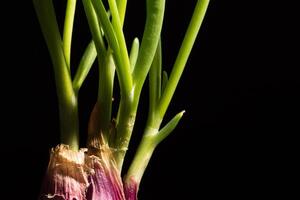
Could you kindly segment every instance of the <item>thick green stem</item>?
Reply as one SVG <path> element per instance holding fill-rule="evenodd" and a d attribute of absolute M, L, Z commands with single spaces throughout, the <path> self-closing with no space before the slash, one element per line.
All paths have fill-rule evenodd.
<path fill-rule="evenodd" d="M 116 128 L 117 130 L 117 134 L 116 136 L 114 148 L 117 150 L 115 154 L 115 157 L 118 169 L 121 170 L 126 152 L 128 147 L 131 136 L 133 129 L 136 117 L 137 105 L 132 99 L 125 100 L 121 99 L 120 104 Z"/>
<path fill-rule="evenodd" d="M 119 111 L 119 115 L 116 127 L 117 131 L 117 135 L 114 147 L 118 150 L 116 154 L 117 165 L 119 169 L 121 169 L 123 161 L 129 142 L 132 131 L 136 113 L 136 106 L 133 105 L 132 84 L 132 77 L 130 71 L 130 64 L 125 41 L 122 29 L 122 16 L 119 16 L 116 5 L 114 1 L 109 1 L 113 18 L 113 26 L 108 18 L 107 14 L 102 1 L 98 1 L 92 0 L 93 5 L 97 14 L 99 20 L 103 26 L 103 30 L 110 46 L 112 50 L 118 76 L 121 92 L 121 98 Z"/>
<path fill-rule="evenodd" d="M 79 131 L 78 110 L 78 104 L 76 96 L 75 95 L 71 98 L 67 100 L 69 101 L 64 101 L 61 103 L 59 103 L 60 122 L 61 136 L 61 142 L 64 144 L 68 144 L 74 150 L 78 150 L 79 148 Z"/>
<path fill-rule="evenodd" d="M 153 60 L 157 47 L 160 37 L 163 19 L 165 4 L 165 0 L 147 0 L 147 15 L 145 29 L 143 37 L 141 46 L 138 57 L 132 76 L 134 81 L 135 87 L 129 91 L 128 90 L 124 96 L 121 92 L 121 99 L 117 123 L 117 139 L 115 145 L 118 151 L 115 156 L 119 169 L 121 169 L 126 152 L 128 147 L 132 132 L 141 91 L 143 85 Z M 118 77 L 122 79 L 122 74 L 119 74 Z M 129 72 L 130 74 L 130 67 Z"/>
<path fill-rule="evenodd" d="M 108 139 L 109 129 L 110 124 L 111 120 L 112 104 L 113 82 L 114 79 L 115 69 L 114 63 L 112 57 L 112 52 L 110 48 L 106 49 L 102 36 L 100 24 L 96 13 L 90 0 L 83 0 L 83 2 L 88 21 L 89 25 L 96 47 L 98 56 L 99 74 L 98 96 L 97 98 L 99 111 L 99 115 L 97 118 L 100 125 L 100 130 L 97 131 L 97 133 L 101 132 L 106 139 Z"/>
<path fill-rule="evenodd" d="M 108 50 L 106 56 L 102 59 L 98 59 L 99 63 L 99 78 L 98 95 L 98 99 L 97 99 L 100 110 L 99 122 L 101 126 L 101 130 L 106 138 L 107 139 L 108 139 L 109 129 L 111 121 L 112 109 L 113 88 L 115 71 L 115 66 L 112 55 L 110 50 Z"/>
<path fill-rule="evenodd" d="M 157 47 L 160 37 L 163 21 L 165 5 L 165 0 L 147 0 L 147 14 L 145 28 L 140 48 L 138 57 L 133 73 L 133 79 L 135 84 L 136 90 L 136 96 L 139 96 L 143 85 L 153 60 Z"/>
<path fill-rule="evenodd" d="M 98 59 L 104 59 L 105 55 L 106 55 L 106 50 L 105 43 L 104 43 L 100 28 L 100 23 L 99 25 L 98 19 L 92 4 L 90 0 L 82 0 L 85 12 L 88 22 L 90 31 L 91 31 L 92 36 L 97 52 L 98 55 Z"/>
<path fill-rule="evenodd" d="M 149 124 L 150 120 L 149 119 L 141 142 L 139 145 L 133 160 L 131 164 L 125 177 L 125 183 L 126 181 L 130 181 L 133 179 L 138 183 L 140 182 L 142 177 L 151 157 L 153 152 L 158 144 L 172 132 L 176 127 L 183 115 L 184 111 L 183 111 L 179 113 L 168 123 L 159 131 L 160 123 L 158 119 L 156 124 Z"/>
<path fill-rule="evenodd" d="M 121 25 L 123 26 L 124 21 L 125 17 L 127 4 L 127 0 L 116 0 L 116 3 L 117 5 L 120 18 Z"/>
<path fill-rule="evenodd" d="M 158 131 L 158 129 L 151 128 L 147 128 L 139 146 L 136 152 L 134 159 L 131 164 L 130 167 L 125 176 L 124 183 L 129 182 L 133 179 L 136 183 L 140 183 L 141 179 L 148 164 L 155 148 L 156 147 L 155 138 Z"/>
<path fill-rule="evenodd" d="M 195 10 L 177 58 L 169 80 L 168 80 L 167 75 L 164 75 L 164 85 L 163 94 L 159 102 L 157 104 L 157 100 L 160 96 L 161 80 L 156 78 L 158 73 L 161 73 L 159 65 L 161 60 L 154 59 L 150 73 L 150 106 L 148 119 L 144 135 L 135 155 L 133 160 L 125 177 L 125 185 L 133 180 L 138 184 L 140 183 L 141 179 L 156 146 L 159 143 L 171 133 L 177 125 L 181 118 L 184 112 L 178 113 L 165 127 L 158 131 L 167 108 L 168 107 L 177 85 L 182 73 L 188 57 L 190 53 L 204 17 L 208 4 L 209 0 L 198 0 Z M 157 50 L 156 57 L 159 53 Z"/>
<path fill-rule="evenodd" d="M 158 111 L 160 118 L 164 118 L 163 117 L 169 105 L 174 93 L 183 71 L 191 51 L 197 35 L 199 31 L 205 15 L 209 2 L 209 0 L 198 0 L 191 20 L 187 30 L 183 41 L 177 57 L 171 73 L 165 89 L 158 106 Z"/>
<path fill-rule="evenodd" d="M 122 67 L 129 77 L 130 81 L 132 82 L 131 78 L 130 69 L 130 63 L 125 38 L 124 33 L 123 35 L 122 25 L 115 0 L 108 0 L 112 17 L 112 25 L 114 29 L 115 35 L 116 33 L 116 38 L 118 42 L 119 46 L 120 57 L 122 61 Z"/>
<path fill-rule="evenodd" d="M 161 81 L 162 59 L 161 42 L 159 42 L 149 73 L 149 114 L 148 118 L 149 122 L 147 123 L 152 124 L 154 120 L 155 121 L 156 116 L 155 112 L 157 105 L 158 101 L 159 101 L 161 93 Z"/>
<path fill-rule="evenodd" d="M 103 28 L 104 33 L 107 39 L 109 45 L 112 50 L 114 59 L 116 66 L 116 70 L 118 75 L 119 85 L 120 83 L 121 96 L 125 98 L 131 93 L 132 89 L 132 77 L 130 73 L 130 65 L 124 60 L 124 56 L 121 52 L 117 37 L 114 29 L 108 17 L 107 13 L 103 4 L 102 1 L 92 0 L 93 5 L 99 21 L 101 24 Z"/>
<path fill-rule="evenodd" d="M 74 18 L 76 7 L 76 0 L 68 0 L 67 3 L 65 19 L 63 35 L 63 48 L 67 66 L 68 66 L 70 70 L 71 45 L 73 28 Z"/>
<path fill-rule="evenodd" d="M 62 42 L 57 23 L 53 5 L 51 0 L 33 0 L 34 5 L 47 46 L 50 54 L 54 69 L 55 79 L 58 98 L 60 118 L 61 136 L 61 142 L 70 145 L 74 149 L 78 149 L 79 143 L 78 113 L 77 110 L 77 98 L 74 92 L 70 75 L 69 70 L 65 58 L 62 46 Z"/>

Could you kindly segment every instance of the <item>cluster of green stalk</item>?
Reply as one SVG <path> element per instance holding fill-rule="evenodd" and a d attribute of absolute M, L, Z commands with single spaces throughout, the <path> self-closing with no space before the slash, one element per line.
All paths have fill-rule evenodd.
<path fill-rule="evenodd" d="M 123 180 L 124 184 L 133 180 L 137 183 L 140 183 L 142 176 L 156 146 L 174 130 L 185 111 L 180 112 L 165 125 L 161 127 L 162 121 L 172 98 L 183 71 L 204 17 L 209 0 L 196 0 L 194 12 L 176 59 L 170 74 L 162 70 L 162 58 L 161 35 L 165 6 L 165 0 L 146 0 L 147 12 L 145 27 L 141 43 L 137 37 L 132 42 L 130 52 L 127 45 L 123 30 L 123 26 L 126 10 L 127 0 L 108 0 L 108 9 L 102 0 L 82 0 L 92 38 L 85 51 L 77 68 L 71 67 L 71 49 L 76 0 L 67 0 L 66 12 L 63 33 L 61 37 L 52 0 L 33 0 L 34 5 L 47 46 L 49 50 L 54 69 L 59 106 L 59 112 L 61 132 L 61 143 L 68 145 L 74 150 L 79 150 L 78 93 L 94 62 L 97 58 L 99 73 L 99 80 L 97 101 L 92 116 L 92 126 L 89 130 L 89 134 L 95 137 L 102 137 L 109 147 L 114 150 L 113 156 L 117 169 L 121 172 L 124 159 L 134 127 L 141 91 L 146 80 L 149 75 L 149 114 L 143 136 L 132 162 Z M 120 90 L 120 98 L 117 115 L 112 117 L 112 104 L 115 74 L 117 77 Z M 71 77 L 71 70 L 76 69 L 75 76 Z"/>

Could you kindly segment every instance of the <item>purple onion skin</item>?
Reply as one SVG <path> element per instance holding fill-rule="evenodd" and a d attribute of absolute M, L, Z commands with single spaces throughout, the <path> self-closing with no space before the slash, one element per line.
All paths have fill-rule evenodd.
<path fill-rule="evenodd" d="M 129 200 L 137 199 L 135 194 L 133 194 L 134 190 L 126 190 L 131 192 L 125 199 L 125 196 L 123 184 L 120 173 L 116 167 L 111 149 L 106 145 L 101 145 L 101 148 L 90 147 L 88 153 L 84 153 L 84 149 L 77 152 L 70 150 L 68 146 L 64 145 L 58 145 L 57 147 L 52 149 L 49 163 L 46 175 L 44 180 L 39 198 L 39 200 L 119 200 Z"/>
<path fill-rule="evenodd" d="M 88 200 L 125 200 L 125 196 L 123 190 L 123 186 L 120 175 L 116 169 L 116 168 L 109 166 L 108 167 L 106 162 L 104 161 L 99 159 L 98 157 L 94 156 L 90 157 L 90 162 L 89 166 L 95 171 L 88 176 L 89 182 L 90 184 L 87 190 L 87 191 L 86 195 Z"/>
<path fill-rule="evenodd" d="M 46 175 L 43 183 L 39 200 L 119 200 L 136 200 L 137 184 L 129 185 L 123 188 L 123 185 L 120 173 L 116 167 L 111 149 L 106 145 L 102 144 L 100 148 L 90 147 L 87 153 L 84 153 L 84 149 L 77 152 L 70 150 L 68 146 L 64 145 L 59 145 L 51 151 L 50 159 Z M 127 192 L 125 197 L 124 189 Z"/>
<path fill-rule="evenodd" d="M 137 196 L 139 185 L 134 179 L 133 177 L 130 177 L 128 182 L 127 180 L 124 185 L 124 189 L 126 200 L 137 200 Z"/>
<path fill-rule="evenodd" d="M 46 175 L 42 186 L 41 193 L 39 199 L 42 200 L 49 200 L 47 199 L 56 200 L 86 200 L 85 195 L 85 191 L 88 183 L 84 169 L 84 150 L 77 152 L 70 150 L 68 146 L 64 145 L 58 145 L 57 147 L 52 149 L 49 163 Z"/>

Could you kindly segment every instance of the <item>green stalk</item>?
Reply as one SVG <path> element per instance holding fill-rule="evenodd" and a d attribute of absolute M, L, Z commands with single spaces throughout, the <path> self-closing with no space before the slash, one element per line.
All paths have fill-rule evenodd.
<path fill-rule="evenodd" d="M 158 144 L 162 141 L 175 129 L 182 117 L 185 112 L 186 111 L 182 111 L 176 115 L 162 128 L 156 136 L 155 141 L 156 144 Z"/>
<path fill-rule="evenodd" d="M 141 46 L 137 60 L 134 70 L 132 74 L 133 80 L 135 85 L 134 90 L 129 90 L 125 97 L 129 100 L 122 99 L 122 92 L 121 95 L 121 99 L 117 123 L 117 140 L 115 143 L 115 148 L 119 151 L 117 151 L 115 156 L 117 165 L 120 170 L 123 164 L 124 159 L 129 143 L 131 137 L 140 95 L 142 87 L 148 73 L 154 57 L 160 37 L 162 27 L 163 17 L 165 5 L 165 0 L 147 0 L 147 14 L 146 23 Z M 123 74 L 118 74 L 119 78 Z"/>
<path fill-rule="evenodd" d="M 118 76 L 120 86 L 121 94 L 121 99 L 120 104 L 118 121 L 116 126 L 117 132 L 117 141 L 114 141 L 115 145 L 112 146 L 118 149 L 117 157 L 117 165 L 119 169 L 121 169 L 123 161 L 124 156 L 128 146 L 129 140 L 128 135 L 131 135 L 133 125 L 135 118 L 136 110 L 133 105 L 132 83 L 132 79 L 130 71 L 130 65 L 125 61 L 124 52 L 122 57 L 120 52 L 125 50 L 124 49 L 120 50 L 120 47 L 118 39 L 120 40 L 120 34 L 123 34 L 120 29 L 114 30 L 113 26 L 108 18 L 104 5 L 101 1 L 92 0 L 92 2 L 99 20 L 103 28 L 104 33 L 107 39 L 109 45 L 112 50 Z M 118 17 L 114 9 L 115 21 Z M 118 34 L 119 38 L 115 35 Z M 120 33 L 116 33 L 117 30 Z"/>
<path fill-rule="evenodd" d="M 58 98 L 59 110 L 60 121 L 61 135 L 61 141 L 62 143 L 70 145 L 72 149 L 78 149 L 79 145 L 79 134 L 78 121 L 77 102 L 77 98 L 75 94 L 72 86 L 72 82 L 67 64 L 65 59 L 64 52 L 62 46 L 62 42 L 58 27 L 54 10 L 53 4 L 51 0 L 33 0 L 34 7 L 37 14 L 42 31 L 48 48 L 53 65 L 54 69 L 55 79 Z"/>
<path fill-rule="evenodd" d="M 166 111 L 172 98 L 174 93 L 183 71 L 192 48 L 195 41 L 206 12 L 209 2 L 209 0 L 198 0 L 191 20 L 187 30 L 183 41 L 177 57 L 171 73 L 165 89 L 158 106 L 158 112 L 159 116 L 157 116 L 161 119 L 163 118 Z"/>
<path fill-rule="evenodd" d="M 125 177 L 125 184 L 133 180 L 139 185 L 143 174 L 146 168 L 156 146 L 173 131 L 182 117 L 184 112 L 178 113 L 165 127 L 158 131 L 167 108 L 168 107 L 186 63 L 199 30 L 205 14 L 209 1 L 210 0 L 198 0 L 192 18 L 181 47 L 177 58 L 168 81 L 167 74 L 163 75 L 164 79 L 163 84 L 164 89 L 160 101 L 156 105 L 156 100 L 159 93 L 156 85 L 161 85 L 161 80 L 154 79 L 158 72 L 154 70 L 158 70 L 160 69 L 157 65 L 155 59 L 150 72 L 150 106 L 147 124 L 142 140 L 137 150 L 133 160 Z M 156 56 L 159 52 L 157 50 Z"/>
<path fill-rule="evenodd" d="M 83 2 L 89 25 L 96 47 L 98 56 L 99 74 L 98 96 L 97 99 L 98 105 L 100 110 L 98 118 L 101 130 L 97 130 L 102 132 L 106 139 L 108 139 L 109 129 L 110 124 L 111 120 L 112 104 L 113 84 L 115 69 L 114 63 L 112 59 L 112 52 L 110 48 L 106 49 L 101 31 L 101 27 L 99 22 L 98 17 L 94 9 L 91 1 L 87 0 L 83 0 Z"/>
<path fill-rule="evenodd" d="M 139 40 L 138 38 L 134 38 L 133 42 L 132 43 L 130 54 L 130 58 L 131 70 L 131 74 L 133 71 L 138 57 L 139 47 Z"/>
<path fill-rule="evenodd" d="M 153 124 L 153 121 L 155 121 L 155 110 L 157 106 L 157 104 L 160 98 L 161 92 L 161 85 L 162 57 L 161 42 L 159 42 L 149 73 L 149 113 L 148 120 L 150 120 L 149 124 Z"/>
<path fill-rule="evenodd" d="M 162 28 L 164 14 L 165 4 L 165 0 L 147 0 L 147 15 L 145 28 L 138 57 L 133 73 L 133 78 L 136 89 L 135 97 L 139 96 L 143 85 L 153 60 L 157 47 L 159 41 Z"/>
<path fill-rule="evenodd" d="M 63 48 L 67 66 L 69 66 L 68 67 L 70 71 L 70 66 L 71 48 L 72 34 L 73 30 L 74 18 L 76 7 L 76 0 L 68 0 L 67 3 L 65 19 L 64 25 L 63 38 Z"/>
<path fill-rule="evenodd" d="M 82 84 L 87 76 L 96 58 L 97 54 L 95 46 L 94 41 L 91 41 L 88 45 L 83 55 L 77 70 L 73 81 L 73 87 L 76 95 L 79 91 L 82 85 Z"/>
<path fill-rule="evenodd" d="M 125 101 L 121 99 L 119 108 L 118 113 L 118 117 L 117 121 L 116 126 L 117 133 L 114 147 L 117 151 L 115 153 L 115 159 L 117 164 L 117 168 L 121 171 L 125 155 L 129 145 L 129 143 L 133 129 L 136 117 L 137 107 L 137 103 L 133 101 Z"/>
<path fill-rule="evenodd" d="M 99 76 L 98 95 L 98 99 L 97 99 L 100 110 L 99 123 L 101 126 L 101 131 L 106 138 L 107 139 L 109 139 L 109 130 L 112 117 L 112 107 L 113 89 L 115 70 L 115 66 L 110 48 L 107 52 L 105 57 L 101 59 L 98 59 L 99 65 Z"/>
<path fill-rule="evenodd" d="M 120 20 L 122 27 L 124 22 L 126 10 L 127 4 L 127 0 L 116 0 L 117 8 L 118 6 L 118 11 L 120 19 Z"/>
<path fill-rule="evenodd" d="M 125 38 L 123 33 L 122 26 L 119 15 L 117 6 L 115 0 L 108 0 L 110 9 L 112 16 L 112 25 L 114 29 L 115 35 L 116 33 L 116 38 L 118 42 L 119 45 L 120 55 L 122 62 L 122 66 L 121 66 L 128 75 L 126 76 L 130 76 L 130 81 L 132 82 L 131 78 L 130 69 L 130 63 L 127 48 Z"/>
<path fill-rule="evenodd" d="M 97 18 L 97 16 L 94 9 L 92 4 L 90 0 L 82 0 L 84 8 L 88 22 L 89 26 L 92 36 L 97 52 L 98 56 L 98 59 L 104 59 L 104 58 L 106 54 L 106 49 L 105 45 L 101 32 L 100 28 L 101 28 Z"/>
<path fill-rule="evenodd" d="M 132 179 L 136 181 L 136 183 L 140 183 L 142 177 L 148 164 L 153 153 L 157 145 L 165 138 L 175 129 L 178 124 L 184 113 L 184 111 L 183 111 L 179 113 L 172 119 L 172 120 L 159 131 L 158 132 L 158 128 L 154 128 L 147 126 L 144 133 L 143 137 L 132 162 L 125 177 L 125 182 L 131 181 Z"/>
<path fill-rule="evenodd" d="M 166 71 L 163 71 L 162 76 L 162 82 L 161 80 L 162 84 L 161 82 L 162 85 L 161 90 L 161 94 L 165 92 L 164 91 L 166 87 L 168 80 L 168 75 Z"/>
<path fill-rule="evenodd" d="M 136 109 L 129 109 L 136 106 L 132 106 L 132 97 L 131 92 L 121 95 L 120 105 L 119 110 L 120 108 L 120 114 L 121 118 L 118 119 L 117 126 L 117 146 L 120 142 L 123 145 L 115 147 L 119 150 L 118 156 L 122 155 L 124 157 L 128 146 L 130 138 L 129 139 L 125 136 L 131 135 L 133 128 L 136 113 Z M 131 67 L 129 59 L 128 52 L 122 28 L 120 17 L 118 12 L 118 8 L 115 0 L 108 0 L 110 9 L 112 16 L 112 25 L 114 29 L 119 46 L 122 63 L 122 67 L 125 71 L 129 73 L 131 79 Z"/>
<path fill-rule="evenodd" d="M 122 55 L 120 51 L 124 51 L 124 49 L 120 50 L 120 46 L 114 29 L 108 17 L 107 13 L 103 4 L 102 1 L 94 0 L 92 0 L 93 5 L 99 20 L 103 28 L 104 33 L 106 37 L 110 47 L 112 49 L 114 60 L 116 65 L 116 69 L 118 76 L 122 98 L 125 100 L 132 91 L 132 78 L 130 72 L 130 65 L 124 60 L 126 59 L 123 53 Z"/>
<path fill-rule="evenodd" d="M 131 180 L 133 180 L 138 184 L 139 184 L 146 168 L 155 149 L 157 144 L 156 143 L 155 139 L 159 129 L 147 128 L 144 133 L 143 137 L 136 152 L 133 160 L 124 178 L 124 183 L 125 185 L 128 181 L 129 184 Z"/>

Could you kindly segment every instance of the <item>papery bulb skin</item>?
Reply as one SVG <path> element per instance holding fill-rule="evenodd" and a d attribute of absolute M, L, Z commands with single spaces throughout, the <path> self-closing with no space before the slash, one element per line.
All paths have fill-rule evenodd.
<path fill-rule="evenodd" d="M 86 189 L 88 185 L 88 182 L 84 164 L 85 160 L 85 149 L 80 150 L 77 152 L 72 150 L 66 145 L 59 145 L 51 150 L 50 159 L 47 171 L 42 187 L 41 193 L 39 199 L 42 200 L 49 200 L 47 199 L 56 200 L 87 200 L 85 196 Z"/>
<path fill-rule="evenodd" d="M 45 178 L 42 187 L 41 193 L 38 200 L 120 200 L 136 200 L 137 187 L 133 185 L 124 188 L 120 172 L 116 166 L 116 163 L 113 154 L 114 149 L 111 149 L 102 136 L 98 137 L 90 137 L 88 147 L 88 149 L 82 149 L 77 152 L 72 150 L 66 145 L 59 145 L 51 150 L 50 159 Z M 123 190 L 127 188 L 126 198 Z"/>
<path fill-rule="evenodd" d="M 98 139 L 94 139 L 90 140 L 88 149 L 88 156 L 86 156 L 86 165 L 93 170 L 89 175 L 88 178 L 90 184 L 87 190 L 87 200 L 126 200 L 125 197 L 121 176 L 116 166 L 112 151 L 106 143 L 105 143 L 103 138 Z"/>
<path fill-rule="evenodd" d="M 134 179 L 133 177 L 129 177 L 129 178 L 126 182 L 125 180 L 124 187 L 124 191 L 126 199 L 127 200 L 137 200 L 137 196 L 139 185 Z"/>
<path fill-rule="evenodd" d="M 90 156 L 89 159 L 89 166 L 94 168 L 93 169 L 93 174 L 92 172 L 88 177 L 90 184 L 87 190 L 87 199 L 90 200 L 125 200 L 125 197 L 123 191 L 123 186 L 121 181 L 120 183 L 120 176 L 116 171 L 112 170 L 105 165 L 102 160 L 95 156 Z"/>

